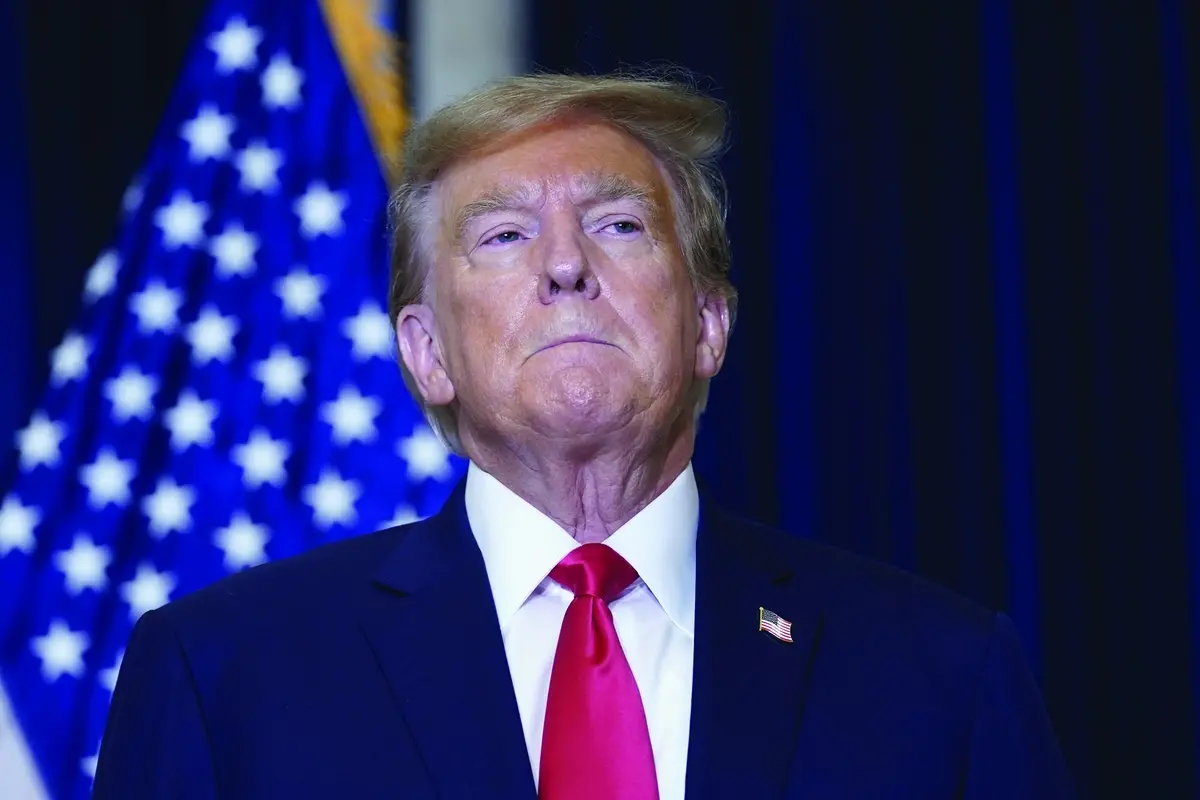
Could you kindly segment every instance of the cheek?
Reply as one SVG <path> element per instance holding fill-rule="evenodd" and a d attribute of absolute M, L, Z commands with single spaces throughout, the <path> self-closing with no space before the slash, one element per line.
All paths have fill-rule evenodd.
<path fill-rule="evenodd" d="M 686 317 L 691 307 L 693 294 L 689 279 L 680 270 L 661 268 L 654 270 L 648 270 L 634 277 L 634 284 L 630 296 L 636 298 L 636 307 L 648 325 L 662 334 L 671 334 L 677 331 L 680 325 L 686 323 Z"/>
<path fill-rule="evenodd" d="M 652 316 L 671 310 L 682 283 L 688 281 L 682 267 L 678 266 L 662 244 L 656 244 L 634 252 L 619 253 L 615 256 L 607 254 L 607 282 L 602 274 L 602 283 L 609 283 L 614 304 L 620 304 Z"/>
<path fill-rule="evenodd" d="M 492 374 L 505 357 L 505 353 L 515 349 L 520 340 L 521 321 L 527 312 L 524 294 L 514 280 L 493 279 L 488 281 L 464 281 L 456 287 L 451 300 L 453 323 L 456 329 L 456 346 L 463 361 L 483 368 L 482 374 Z"/>
<path fill-rule="evenodd" d="M 669 276 L 664 276 L 653 281 L 639 281 L 636 290 L 626 294 L 629 300 L 625 305 L 623 316 L 635 331 L 640 347 L 649 356 L 644 367 L 662 380 L 688 369 L 694 348 L 695 332 L 693 293 L 686 278 L 682 282 Z"/>

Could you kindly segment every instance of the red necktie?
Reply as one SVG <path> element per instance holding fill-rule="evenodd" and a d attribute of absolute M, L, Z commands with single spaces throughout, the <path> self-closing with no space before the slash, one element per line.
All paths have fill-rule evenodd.
<path fill-rule="evenodd" d="M 563 621 L 553 664 L 542 741 L 539 784 L 539 800 L 657 800 L 658 792 L 654 761 L 644 709 L 635 680 L 617 635 L 608 604 L 638 578 L 637 572 L 609 546 L 590 542 L 575 549 L 549 573 L 551 578 L 575 593 Z"/>

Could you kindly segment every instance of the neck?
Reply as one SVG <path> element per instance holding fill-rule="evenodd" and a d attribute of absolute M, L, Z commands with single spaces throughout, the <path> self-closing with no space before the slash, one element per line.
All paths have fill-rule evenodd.
<path fill-rule="evenodd" d="M 671 431 L 668 436 L 642 443 L 624 441 L 602 444 L 585 450 L 576 444 L 566 447 L 559 442 L 488 439 L 460 430 L 464 447 L 473 462 L 557 523 L 580 543 L 602 542 L 665 490 L 687 466 L 693 452 L 695 427 L 688 414 L 680 429 Z"/>

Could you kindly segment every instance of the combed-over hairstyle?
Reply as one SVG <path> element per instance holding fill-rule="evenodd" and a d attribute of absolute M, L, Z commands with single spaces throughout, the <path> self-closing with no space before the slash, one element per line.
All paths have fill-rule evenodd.
<path fill-rule="evenodd" d="M 684 82 L 655 76 L 534 74 L 501 80 L 448 105 L 411 129 L 407 137 L 401 178 L 389 205 L 392 248 L 388 311 L 393 328 L 403 307 L 424 301 L 433 254 L 427 202 L 440 175 L 453 164 L 491 148 L 509 136 L 564 119 L 588 119 L 607 123 L 636 139 L 654 155 L 669 179 L 677 233 L 693 284 L 699 293 L 724 297 L 732 322 L 736 315 L 736 291 L 729 279 L 730 253 L 725 226 L 725 187 L 715 164 L 724 146 L 726 122 L 723 105 Z M 462 454 L 454 405 L 434 408 L 425 405 L 411 373 L 400 361 L 404 381 L 432 427 L 453 451 Z M 704 381 L 695 397 L 695 414 L 702 413 L 709 388 Z"/>

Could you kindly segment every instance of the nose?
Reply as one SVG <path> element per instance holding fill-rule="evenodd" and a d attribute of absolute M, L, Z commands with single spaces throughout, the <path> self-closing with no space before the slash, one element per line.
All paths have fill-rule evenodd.
<path fill-rule="evenodd" d="M 538 287 L 539 300 L 546 305 L 572 297 L 593 300 L 600 295 L 600 283 L 588 262 L 586 236 L 577 227 L 573 230 L 545 231 L 541 239 L 546 248 L 544 264 Z"/>

